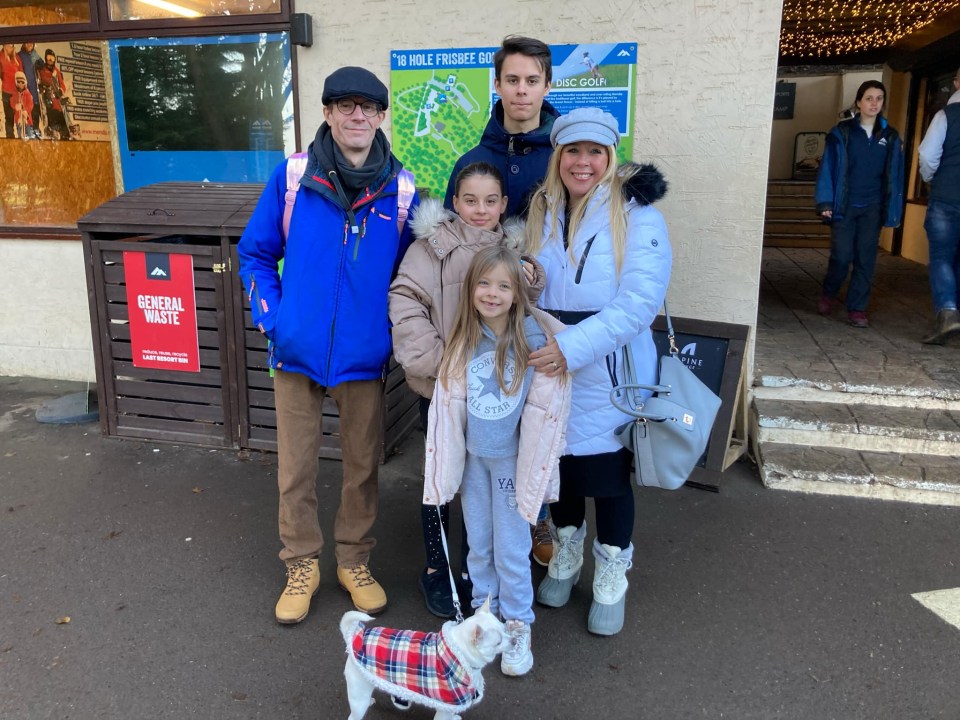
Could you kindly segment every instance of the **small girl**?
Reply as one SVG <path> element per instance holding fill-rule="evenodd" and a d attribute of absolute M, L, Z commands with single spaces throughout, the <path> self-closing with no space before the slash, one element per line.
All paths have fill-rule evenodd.
<path fill-rule="evenodd" d="M 393 327 L 394 356 L 404 369 L 408 386 L 421 396 L 420 407 L 421 424 L 426 430 L 427 414 L 445 345 L 456 315 L 461 286 L 472 258 L 482 248 L 501 245 L 517 246 L 523 230 L 517 225 L 501 226 L 500 219 L 507 206 L 503 180 L 498 170 L 488 163 L 478 162 L 466 166 L 456 177 L 453 204 L 457 214 L 445 210 L 440 200 L 428 199 L 422 201 L 409 224 L 417 239 L 405 255 L 389 293 L 389 314 Z M 455 613 L 447 573 L 447 563 L 441 543 L 441 525 L 435 506 L 422 506 L 421 515 L 427 564 L 417 581 L 428 610 L 439 617 L 454 617 Z M 540 265 L 532 259 L 526 259 L 523 265 L 526 291 L 534 304 L 546 282 Z M 464 531 L 461 564 L 465 582 L 467 543 Z M 445 504 L 441 509 L 443 528 L 448 525 L 449 509 Z"/>
<path fill-rule="evenodd" d="M 457 313 L 442 361 L 429 413 L 426 446 L 424 504 L 433 506 L 450 501 L 458 489 L 470 542 L 468 565 L 473 585 L 472 607 L 479 608 L 488 597 L 491 611 L 501 614 L 513 639 L 512 647 L 501 656 L 501 671 L 506 675 L 521 676 L 533 667 L 529 628 L 534 620 L 530 561 L 531 540 L 530 527 L 536 523 L 542 503 L 557 500 L 559 487 L 559 457 L 565 445 L 566 424 L 570 406 L 570 385 L 562 374 L 552 378 L 527 366 L 530 352 L 543 347 L 551 336 L 565 327 L 560 322 L 532 306 L 523 289 L 524 279 L 520 257 L 510 248 L 495 246 L 481 249 L 472 260 L 463 285 Z"/>

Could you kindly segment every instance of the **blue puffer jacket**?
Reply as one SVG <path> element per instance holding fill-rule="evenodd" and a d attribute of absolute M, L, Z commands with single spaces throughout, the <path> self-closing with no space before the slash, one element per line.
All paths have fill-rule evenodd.
<path fill-rule="evenodd" d="M 846 213 L 848 200 L 848 159 L 847 144 L 851 132 L 863 132 L 859 123 L 859 115 L 836 125 L 827 136 L 825 149 L 817 180 L 815 194 L 816 210 L 818 214 L 831 209 L 833 221 L 842 220 Z M 884 193 L 882 215 L 885 227 L 897 227 L 901 223 L 903 206 L 904 164 L 902 144 L 897 132 L 881 115 L 877 119 L 881 130 L 871 141 L 887 144 L 887 155 L 883 181 Z"/>
<path fill-rule="evenodd" d="M 553 149 L 550 138 L 554 120 L 560 115 L 546 100 L 542 105 L 539 128 L 527 133 L 510 134 L 503 126 L 503 102 L 498 100 L 478 145 L 459 158 L 450 177 L 444 203 L 446 209 L 453 210 L 456 177 L 464 167 L 475 162 L 486 162 L 497 168 L 503 177 L 506 186 L 504 191 L 508 198 L 506 217 L 518 216 L 524 209 L 528 194 L 544 179 Z"/>
<path fill-rule="evenodd" d="M 407 225 L 398 233 L 397 174 L 402 166 L 392 155 L 382 174 L 352 206 L 357 232 L 353 231 L 326 173 L 320 170 L 312 154 L 293 209 L 287 242 L 283 240 L 282 223 L 286 185 L 285 161 L 275 169 L 239 242 L 240 276 L 248 292 L 254 322 L 271 342 L 270 367 L 307 375 L 326 388 L 347 381 L 384 378 L 391 347 L 387 302 L 389 284 L 413 236 Z M 282 279 L 278 271 L 278 262 L 284 260 Z M 419 203 L 415 194 L 411 210 Z"/>

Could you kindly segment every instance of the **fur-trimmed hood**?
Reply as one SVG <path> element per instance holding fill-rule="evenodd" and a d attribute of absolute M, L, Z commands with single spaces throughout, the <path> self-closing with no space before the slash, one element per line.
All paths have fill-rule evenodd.
<path fill-rule="evenodd" d="M 455 214 L 443 208 L 439 200 L 427 199 L 421 202 L 409 221 L 411 230 L 417 238 L 403 258 L 389 292 L 389 314 L 392 324 L 394 356 L 404 369 L 409 387 L 423 397 L 431 397 L 446 340 L 452 329 L 460 299 L 461 287 L 473 257 L 482 248 L 500 244 L 518 248 L 522 235 L 522 226 L 512 220 L 489 231 L 469 225 Z M 533 280 L 526 289 L 530 303 L 535 304 L 546 283 L 543 267 L 532 257 L 523 256 L 533 274 Z"/>
<path fill-rule="evenodd" d="M 668 183 L 659 169 L 651 163 L 640 164 L 628 162 L 621 165 L 618 170 L 619 174 L 624 178 L 623 189 L 624 199 L 632 199 L 642 206 L 651 205 L 664 197 L 668 189 Z"/>
<path fill-rule="evenodd" d="M 445 208 L 440 200 L 432 198 L 423 199 L 409 222 L 411 230 L 417 239 L 429 239 L 433 237 L 444 223 L 462 223 L 466 228 L 470 228 L 453 212 Z M 518 249 L 522 241 L 523 225 L 520 221 L 512 218 L 490 231 L 473 230 L 477 232 L 491 232 L 503 235 L 503 244 L 513 249 Z"/>

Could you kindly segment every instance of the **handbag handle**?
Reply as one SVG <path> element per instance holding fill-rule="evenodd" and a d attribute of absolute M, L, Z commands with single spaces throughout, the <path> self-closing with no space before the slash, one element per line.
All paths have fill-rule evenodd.
<path fill-rule="evenodd" d="M 634 393 L 641 391 L 651 391 L 655 393 L 662 393 L 669 394 L 672 386 L 630 383 L 617 386 L 611 389 L 609 396 L 612 405 L 623 413 L 644 421 L 662 422 L 677 419 L 660 414 L 651 413 L 643 411 L 643 403 L 634 402 L 625 390 Z"/>
<path fill-rule="evenodd" d="M 676 346 L 674 330 L 666 299 L 664 297 L 663 305 L 666 323 L 668 329 L 669 349 L 669 353 L 675 357 L 679 354 L 677 346 Z"/>
<path fill-rule="evenodd" d="M 644 390 L 653 393 L 669 394 L 672 390 L 671 386 L 663 385 L 640 384 L 636 382 L 635 364 L 630 343 L 626 343 L 622 349 L 624 368 L 624 375 L 625 383 L 613 387 L 609 394 L 611 404 L 622 412 L 638 419 L 659 422 L 677 419 L 660 415 L 643 412 L 644 403 L 642 399 Z M 675 357 L 679 355 L 675 340 L 675 335 L 666 299 L 664 297 L 663 306 L 668 331 L 669 347 L 669 354 Z"/>

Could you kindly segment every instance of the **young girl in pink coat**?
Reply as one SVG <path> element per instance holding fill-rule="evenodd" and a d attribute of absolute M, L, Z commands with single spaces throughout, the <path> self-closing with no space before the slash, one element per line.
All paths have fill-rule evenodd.
<path fill-rule="evenodd" d="M 480 607 L 489 596 L 491 612 L 499 612 L 515 641 L 510 650 L 502 655 L 501 669 L 505 675 L 523 675 L 533 667 L 530 626 L 534 619 L 530 561 L 531 542 L 530 526 L 536 523 L 542 503 L 556 501 L 559 488 L 559 457 L 564 447 L 571 386 L 563 375 L 549 377 L 528 366 L 529 353 L 544 346 L 564 326 L 549 315 L 532 307 L 523 289 L 525 284 L 520 257 L 511 249 L 493 245 L 476 253 L 467 272 L 454 325 L 445 349 L 429 413 L 426 446 L 424 505 L 448 503 L 459 490 L 470 543 L 468 566 L 473 585 L 472 607 Z"/>

